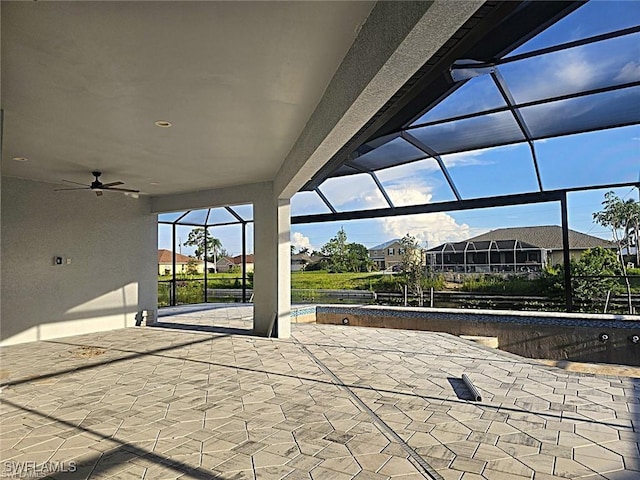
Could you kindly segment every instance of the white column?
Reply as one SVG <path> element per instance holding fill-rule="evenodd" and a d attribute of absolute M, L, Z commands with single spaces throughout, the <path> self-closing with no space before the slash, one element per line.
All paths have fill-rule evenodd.
<path fill-rule="evenodd" d="M 291 311 L 290 292 L 291 279 L 290 274 L 290 199 L 279 199 L 274 196 L 273 189 L 265 190 L 263 198 L 257 199 L 254 205 L 254 250 L 255 254 L 254 277 L 254 334 L 268 337 L 270 325 L 277 318 L 277 328 L 274 336 L 287 339 L 290 335 L 290 315 Z"/>

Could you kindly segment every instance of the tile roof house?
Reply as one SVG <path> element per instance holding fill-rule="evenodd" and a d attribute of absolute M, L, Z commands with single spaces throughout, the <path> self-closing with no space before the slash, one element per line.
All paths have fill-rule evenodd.
<path fill-rule="evenodd" d="M 242 255 L 238 255 L 233 257 L 226 256 L 219 259 L 216 263 L 216 267 L 218 272 L 228 272 L 237 267 L 240 272 L 242 268 Z M 252 272 L 254 268 L 254 255 L 249 253 L 246 257 L 246 272 Z"/>
<path fill-rule="evenodd" d="M 541 271 L 545 265 L 554 265 L 563 263 L 562 227 L 554 225 L 549 226 L 519 227 L 496 229 L 460 242 L 442 244 L 427 251 L 429 265 L 436 270 L 466 273 L 519 272 Z M 615 248 L 615 243 L 603 239 L 569 229 L 569 249 L 572 258 L 578 258 L 585 250 L 596 247 Z"/>
<path fill-rule="evenodd" d="M 204 269 L 204 262 L 195 258 L 180 254 L 181 253 L 176 253 L 176 274 L 187 273 L 189 263 L 191 262 L 199 273 L 203 273 Z M 165 249 L 158 249 L 158 275 L 171 275 L 173 271 L 173 252 Z"/>
<path fill-rule="evenodd" d="M 296 254 L 291 254 L 291 271 L 302 271 L 306 269 L 307 265 L 312 264 L 312 259 L 310 255 L 303 253 Z"/>
<path fill-rule="evenodd" d="M 520 227 L 504 228 L 493 230 L 469 239 L 469 241 L 488 240 L 505 240 L 517 238 L 519 240 L 550 250 L 562 250 L 562 227 L 555 225 L 550 225 L 546 226 Z M 615 244 L 610 241 L 569 229 L 569 244 L 570 250 L 584 250 L 600 246 L 604 248 L 615 248 Z"/>
<path fill-rule="evenodd" d="M 552 265 L 562 263 L 562 227 L 555 225 L 550 225 L 546 226 L 524 227 L 516 227 L 493 230 L 484 234 L 469 239 L 469 241 L 490 240 L 497 240 L 516 239 L 542 248 L 548 251 L 549 255 L 549 263 Z M 569 229 L 569 248 L 572 258 L 577 258 L 586 250 L 592 248 L 599 247 L 615 249 L 616 245 L 610 241 L 573 230 Z"/>

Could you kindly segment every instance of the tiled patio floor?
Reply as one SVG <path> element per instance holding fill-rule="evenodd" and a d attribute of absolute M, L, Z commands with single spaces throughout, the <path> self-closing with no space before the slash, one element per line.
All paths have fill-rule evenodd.
<path fill-rule="evenodd" d="M 582 478 L 640 480 L 640 380 L 631 378 L 572 373 L 473 344 L 448 334 L 305 324 L 294 325 L 292 340 L 258 338 L 241 331 L 251 326 L 251 307 L 231 307 L 208 309 L 189 308 L 160 320 L 177 328 L 133 328 L 7 347 L 1 351 L 0 378 L 2 382 L 0 477 L 31 478 L 49 471 L 60 470 L 48 477 L 66 480 L 91 478 L 198 479 L 411 479 L 434 478 L 473 480 Z M 471 402 L 460 377 L 467 372 L 483 395 L 481 402 Z"/>

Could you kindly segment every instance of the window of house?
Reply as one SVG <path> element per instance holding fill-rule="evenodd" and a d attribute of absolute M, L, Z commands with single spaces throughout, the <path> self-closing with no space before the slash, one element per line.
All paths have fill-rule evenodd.
<path fill-rule="evenodd" d="M 388 248 L 388 255 L 394 255 L 394 248 Z"/>
<path fill-rule="evenodd" d="M 399 248 L 399 252 L 398 250 L 399 255 L 404 255 L 405 253 L 405 249 L 403 248 Z"/>

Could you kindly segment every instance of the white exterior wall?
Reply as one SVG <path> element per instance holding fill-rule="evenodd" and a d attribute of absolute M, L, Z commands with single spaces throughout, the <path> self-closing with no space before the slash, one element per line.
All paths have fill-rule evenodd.
<path fill-rule="evenodd" d="M 266 192 L 265 198 L 254 203 L 255 266 L 254 281 L 254 331 L 260 335 L 266 336 L 270 334 L 269 328 L 275 316 L 277 316 L 277 329 L 274 336 L 287 339 L 290 335 L 291 280 L 290 263 L 291 254 L 290 249 L 290 205 L 288 200 L 274 198 L 272 192 Z"/>
<path fill-rule="evenodd" d="M 2 177 L 2 275 L 0 344 L 10 344 L 120 328 L 135 325 L 138 312 L 145 310 L 157 311 L 157 217 L 150 212 L 148 199 L 136 199 L 122 195 L 106 193 L 100 198 L 86 191 L 68 192 L 52 192 L 58 185 Z M 55 255 L 65 258 L 63 265 L 53 265 Z M 66 264 L 66 258 L 71 258 L 71 264 Z"/>

